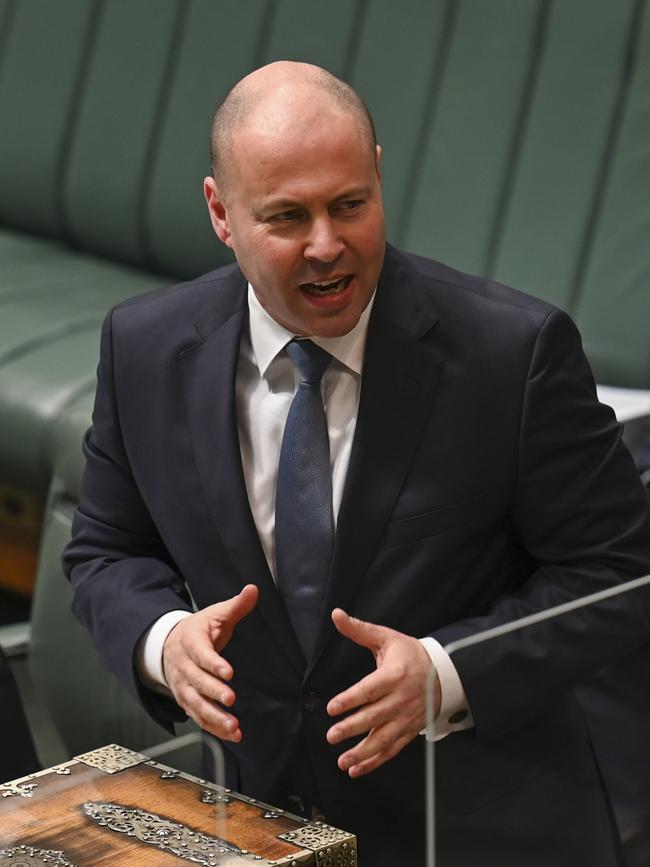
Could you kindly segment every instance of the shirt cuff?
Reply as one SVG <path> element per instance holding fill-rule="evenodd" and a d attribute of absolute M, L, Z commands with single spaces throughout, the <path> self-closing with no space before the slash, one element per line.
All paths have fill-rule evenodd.
<path fill-rule="evenodd" d="M 190 612 L 183 610 L 173 610 L 160 617 L 144 634 L 136 647 L 135 662 L 136 671 L 142 683 L 147 687 L 161 693 L 168 695 L 170 694 L 164 674 L 163 665 L 163 650 L 166 639 L 176 624 L 186 617 L 191 616 Z"/>
<path fill-rule="evenodd" d="M 431 637 L 419 639 L 429 655 L 440 682 L 441 694 L 441 704 L 439 713 L 435 720 L 433 740 L 438 741 L 455 731 L 460 731 L 474 726 L 472 714 L 457 671 L 450 657 L 437 640 Z M 425 727 L 420 733 L 426 735 L 427 731 Z"/>

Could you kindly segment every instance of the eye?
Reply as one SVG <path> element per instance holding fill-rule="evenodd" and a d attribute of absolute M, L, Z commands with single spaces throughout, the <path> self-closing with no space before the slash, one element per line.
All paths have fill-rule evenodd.
<path fill-rule="evenodd" d="M 301 216 L 301 211 L 297 209 L 292 209 L 286 211 L 280 212 L 271 216 L 270 219 L 271 222 L 285 223 L 294 221 L 298 220 Z"/>
<path fill-rule="evenodd" d="M 350 213 L 355 211 L 359 209 L 364 203 L 364 201 L 360 199 L 354 199 L 350 200 L 345 200 L 337 203 L 335 207 L 336 211 L 344 213 Z"/>

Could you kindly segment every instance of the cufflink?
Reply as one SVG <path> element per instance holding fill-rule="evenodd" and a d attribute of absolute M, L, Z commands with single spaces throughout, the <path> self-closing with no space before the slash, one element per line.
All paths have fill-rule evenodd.
<path fill-rule="evenodd" d="M 448 719 L 448 723 L 454 725 L 463 722 L 468 716 L 468 709 L 462 709 L 452 714 Z"/>

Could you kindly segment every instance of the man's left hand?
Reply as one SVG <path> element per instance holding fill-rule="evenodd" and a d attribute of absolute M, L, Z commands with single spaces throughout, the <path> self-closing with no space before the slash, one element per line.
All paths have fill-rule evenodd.
<path fill-rule="evenodd" d="M 425 728 L 427 708 L 426 692 L 431 679 L 432 662 L 420 640 L 389 628 L 350 617 L 341 608 L 332 611 L 332 621 L 341 635 L 370 650 L 375 658 L 377 670 L 335 697 L 328 703 L 327 710 L 331 717 L 355 711 L 334 725 L 326 732 L 329 744 L 337 744 L 351 737 L 366 734 L 365 738 L 349 750 L 339 756 L 338 767 L 354 778 L 369 773 L 394 757 Z M 439 714 L 441 695 L 439 679 L 436 674 L 434 681 L 434 715 Z"/>

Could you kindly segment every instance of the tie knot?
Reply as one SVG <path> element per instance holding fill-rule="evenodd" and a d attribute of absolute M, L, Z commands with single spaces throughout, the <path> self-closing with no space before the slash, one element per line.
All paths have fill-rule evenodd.
<path fill-rule="evenodd" d="M 319 384 L 326 369 L 333 358 L 329 353 L 308 339 L 299 340 L 295 339 L 286 344 L 287 354 L 299 372 L 302 383 L 311 384 Z"/>

